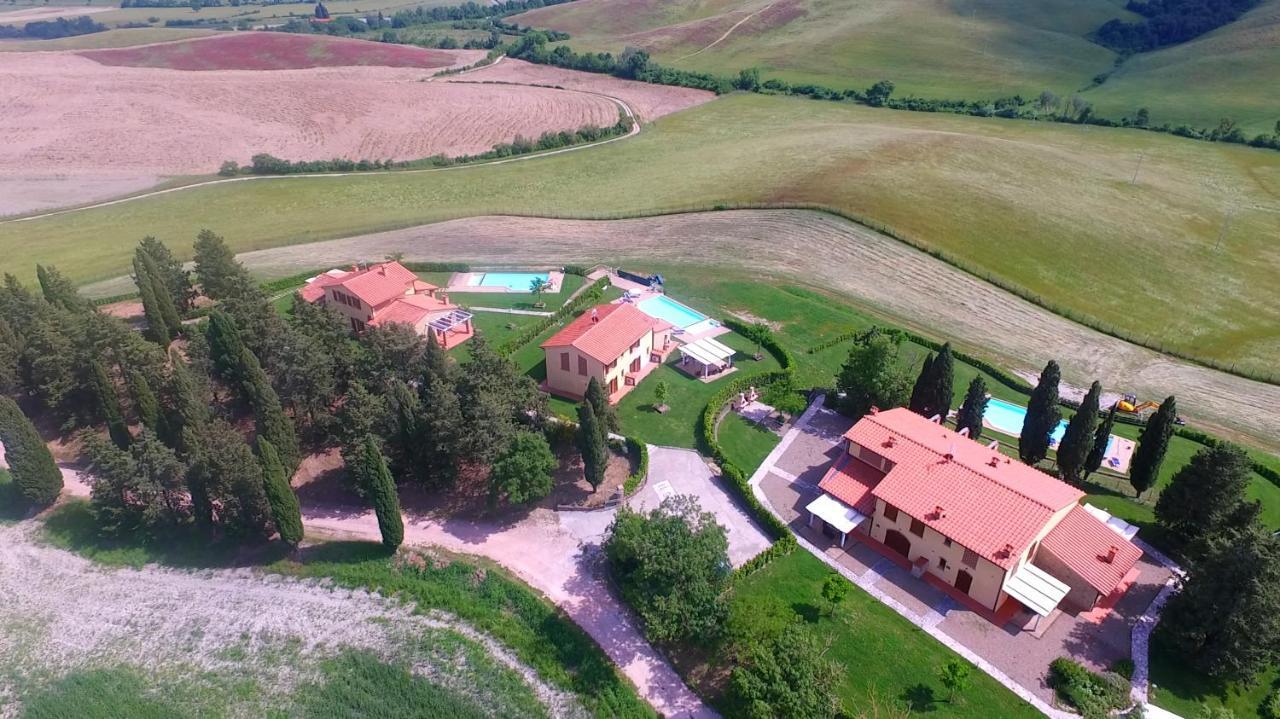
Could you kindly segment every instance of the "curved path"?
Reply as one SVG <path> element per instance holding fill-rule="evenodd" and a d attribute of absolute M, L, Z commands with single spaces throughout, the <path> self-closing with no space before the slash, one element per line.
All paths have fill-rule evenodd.
<path fill-rule="evenodd" d="M 774 6 L 780 0 L 776 0 L 752 13 L 735 23 L 720 36 L 707 45 L 693 52 L 678 58 L 677 61 L 687 59 L 695 56 L 711 48 L 725 40 L 742 25 Z"/>
<path fill-rule="evenodd" d="M 963 348 L 1020 372 L 1036 372 L 1051 358 L 1062 364 L 1066 381 L 1079 388 L 1098 378 L 1110 391 L 1127 391 L 1159 399 L 1171 394 L 1178 396 L 1181 413 L 1201 426 L 1276 451 L 1280 443 L 1280 386 L 1253 381 L 1159 354 L 1079 325 L 880 233 L 830 214 L 796 210 L 754 210 L 699 213 L 613 221 L 581 221 L 510 217 L 478 217 L 330 241 L 243 253 L 239 258 L 260 275 L 272 277 L 399 252 L 408 260 L 595 264 L 599 261 L 701 265 L 710 257 L 725 258 L 747 273 L 845 295 L 894 322 L 950 339 Z M 109 294 L 127 284 L 127 278 L 99 285 L 96 294 Z"/>

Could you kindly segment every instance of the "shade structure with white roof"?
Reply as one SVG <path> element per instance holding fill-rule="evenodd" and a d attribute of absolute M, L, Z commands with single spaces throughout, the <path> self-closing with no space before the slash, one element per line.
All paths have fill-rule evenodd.
<path fill-rule="evenodd" d="M 1027 608 L 1042 617 L 1047 617 L 1070 591 L 1070 587 L 1034 565 L 1025 562 L 1007 578 L 1002 590 Z"/>
<path fill-rule="evenodd" d="M 840 545 L 844 546 L 847 534 L 852 531 L 868 517 L 846 504 L 828 494 L 824 493 L 808 504 L 805 509 L 811 514 L 810 524 L 813 518 L 821 519 L 841 534 Z"/>
<path fill-rule="evenodd" d="M 1091 504 L 1084 503 L 1084 509 L 1126 540 L 1133 540 L 1140 528 L 1112 515 L 1108 512 Z"/>
<path fill-rule="evenodd" d="M 737 351 L 711 338 L 702 338 L 693 342 L 679 346 L 679 350 L 682 355 L 682 362 L 687 362 L 691 360 L 702 366 L 699 375 L 704 377 L 713 372 L 722 370 L 732 365 L 732 357 Z"/>

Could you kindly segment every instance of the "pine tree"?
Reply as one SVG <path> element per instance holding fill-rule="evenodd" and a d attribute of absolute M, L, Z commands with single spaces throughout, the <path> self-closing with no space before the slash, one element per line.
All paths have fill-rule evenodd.
<path fill-rule="evenodd" d="M 1098 424 L 1099 403 L 1102 390 L 1101 383 L 1094 381 L 1078 409 L 1069 422 L 1057 449 L 1057 462 L 1064 480 L 1071 483 L 1079 483 L 1081 470 L 1085 465 L 1089 452 L 1093 445 Z"/>
<path fill-rule="evenodd" d="M 932 388 L 934 354 L 929 353 L 924 360 L 913 386 L 909 403 L 909 409 L 913 412 L 926 416 L 928 410 Z"/>
<path fill-rule="evenodd" d="M 931 384 L 929 416 L 939 415 L 945 421 L 950 410 L 953 399 L 954 363 L 950 342 L 944 344 L 931 366 Z"/>
<path fill-rule="evenodd" d="M 138 266 L 142 266 L 146 281 L 150 285 L 153 300 L 156 304 L 159 315 L 162 319 L 171 337 L 175 337 L 181 334 L 182 328 L 181 316 L 168 287 L 165 283 L 161 270 L 157 265 L 154 259 L 140 247 L 135 254 L 135 271 Z M 140 283 L 143 277 L 139 277 Z"/>
<path fill-rule="evenodd" d="M 141 424 L 146 428 L 154 432 L 160 432 L 161 417 L 159 403 L 144 374 L 136 368 L 128 371 L 128 387 L 133 400 L 136 413 Z"/>
<path fill-rule="evenodd" d="M 1175 397 L 1171 396 L 1165 400 L 1148 421 L 1141 434 L 1130 464 L 1130 482 L 1139 497 L 1152 486 L 1157 479 L 1172 434 L 1177 413 Z"/>
<path fill-rule="evenodd" d="M 605 438 L 607 442 L 607 432 L 618 432 L 620 428 L 619 420 L 615 410 L 611 405 L 601 383 L 593 376 L 589 381 L 585 395 L 585 400 L 591 403 L 595 415 L 605 433 Z"/>
<path fill-rule="evenodd" d="M 75 312 L 89 309 L 91 305 L 79 295 L 73 283 L 58 271 L 56 267 L 50 266 L 37 265 L 37 276 L 45 300 L 49 303 L 67 310 Z"/>
<path fill-rule="evenodd" d="M 980 438 L 983 428 L 983 420 L 989 399 L 984 378 L 979 374 L 971 380 L 964 401 L 957 412 L 956 421 L 957 431 L 968 429 L 968 436 L 975 441 Z"/>
<path fill-rule="evenodd" d="M 579 405 L 578 412 L 579 422 L 577 441 L 583 459 L 585 478 L 594 490 L 604 482 L 609 458 L 609 450 L 604 438 L 602 425 L 596 416 L 592 404 L 585 400 Z"/>
<path fill-rule="evenodd" d="M 256 357 L 247 347 L 242 347 L 239 373 L 242 378 L 244 393 L 254 410 L 257 434 L 268 440 L 277 450 L 288 474 L 292 475 L 300 463 L 301 455 L 295 429 L 292 422 L 285 413 L 277 395 Z"/>
<path fill-rule="evenodd" d="M 1040 376 L 1038 383 L 1031 394 L 1019 440 L 1019 452 L 1021 460 L 1028 465 L 1035 465 L 1047 456 L 1051 436 L 1061 420 L 1061 412 L 1059 406 L 1060 369 L 1055 361 L 1049 360 Z"/>
<path fill-rule="evenodd" d="M 1206 537 L 1220 533 L 1241 517 L 1240 508 L 1244 503 L 1253 465 L 1247 454 L 1237 446 L 1224 442 L 1200 450 L 1173 477 L 1170 483 L 1160 494 L 1155 507 L 1155 517 L 1174 546 L 1185 548 L 1196 544 Z"/>
<path fill-rule="evenodd" d="M 247 286 L 253 286 L 248 273 L 236 259 L 224 239 L 208 229 L 200 231 L 194 246 L 195 254 L 195 270 L 205 295 L 216 300 L 220 300 L 235 296 Z"/>
<path fill-rule="evenodd" d="M 1110 445 L 1110 439 L 1116 416 L 1117 407 L 1113 405 L 1102 420 L 1095 433 L 1092 446 L 1085 461 L 1084 470 L 1084 479 L 1087 480 L 1090 475 L 1099 469 Z"/>
<path fill-rule="evenodd" d="M 273 520 L 283 542 L 292 547 L 297 547 L 303 537 L 303 526 L 299 502 L 290 484 L 287 473 L 274 446 L 264 438 L 258 437 L 258 455 L 264 482 L 264 491 L 271 510 Z"/>
<path fill-rule="evenodd" d="M 271 523 L 271 513 L 264 487 L 261 465 L 238 431 L 224 420 L 212 420 L 198 430 L 186 427 L 184 443 L 194 448 L 187 479 L 197 520 L 204 526 L 209 526 L 215 521 L 229 533 L 242 536 L 262 536 Z"/>
<path fill-rule="evenodd" d="M 899 364 L 899 349 L 895 340 L 877 328 L 873 328 L 857 338 L 836 379 L 837 389 L 845 395 L 841 408 L 842 413 L 854 418 L 860 418 L 874 407 L 885 409 L 901 406 L 908 402 L 911 384 L 908 374 Z"/>
<path fill-rule="evenodd" d="M 374 509 L 384 546 L 394 550 L 403 543 L 404 529 L 398 496 L 394 481 L 375 438 L 370 435 L 366 437 L 363 443 L 356 472 L 358 476 L 358 482 L 363 485 Z"/>
<path fill-rule="evenodd" d="M 0 395 L 0 443 L 5 449 L 5 458 L 17 494 L 32 505 L 45 506 L 55 501 L 63 488 L 62 475 L 47 447 L 33 425 L 13 400 Z"/>
<path fill-rule="evenodd" d="M 155 284 L 141 260 L 141 250 L 133 260 L 135 282 L 138 288 L 147 325 L 146 335 L 149 339 L 166 348 L 172 339 L 168 325 L 162 313 L 155 292 Z"/>
<path fill-rule="evenodd" d="M 115 387 L 103 365 L 95 359 L 90 362 L 91 377 L 97 400 L 99 415 L 106 424 L 112 440 L 120 449 L 127 450 L 131 441 L 132 437 L 124 420 Z"/>

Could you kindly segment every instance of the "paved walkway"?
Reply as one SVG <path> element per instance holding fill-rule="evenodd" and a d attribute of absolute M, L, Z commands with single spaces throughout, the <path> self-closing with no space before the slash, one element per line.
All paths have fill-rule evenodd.
<path fill-rule="evenodd" d="M 550 317 L 554 315 L 552 311 L 525 310 L 510 308 L 497 308 L 474 306 L 468 308 L 473 311 L 517 315 L 521 315 L 543 317 Z"/>

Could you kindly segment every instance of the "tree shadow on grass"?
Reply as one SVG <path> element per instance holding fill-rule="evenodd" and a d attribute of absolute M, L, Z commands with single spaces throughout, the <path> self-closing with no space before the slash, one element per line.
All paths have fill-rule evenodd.
<path fill-rule="evenodd" d="M 796 602 L 791 605 L 791 608 L 800 619 L 806 623 L 811 624 L 817 623 L 821 615 L 821 611 L 819 607 L 813 604 L 805 602 Z"/>
<path fill-rule="evenodd" d="M 368 541 L 328 541 L 300 548 L 293 558 L 304 564 L 320 563 L 333 564 L 357 564 L 369 561 L 389 558 L 395 554 L 395 550 L 387 547 L 380 543 Z"/>
<path fill-rule="evenodd" d="M 937 709 L 938 700 L 932 688 L 922 683 L 918 683 L 907 688 L 899 698 L 906 703 L 912 712 L 931 712 Z"/>

